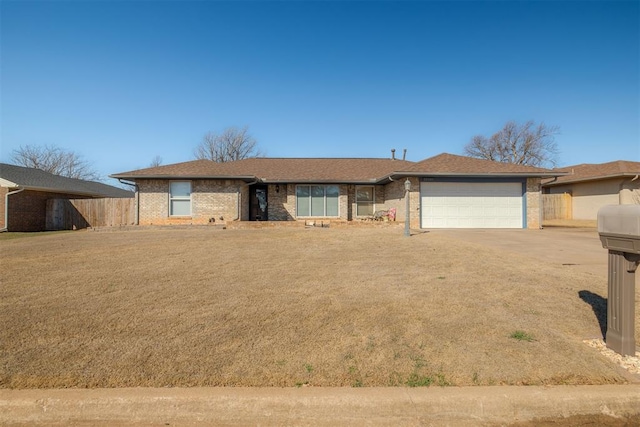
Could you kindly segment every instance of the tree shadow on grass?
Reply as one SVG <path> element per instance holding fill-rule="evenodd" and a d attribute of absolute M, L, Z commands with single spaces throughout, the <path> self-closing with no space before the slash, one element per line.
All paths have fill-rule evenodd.
<path fill-rule="evenodd" d="M 586 290 L 582 290 L 578 292 L 579 297 L 585 302 L 591 306 L 594 313 L 599 323 L 603 339 L 604 340 L 606 336 L 607 326 L 607 299 L 602 297 L 599 295 Z"/>

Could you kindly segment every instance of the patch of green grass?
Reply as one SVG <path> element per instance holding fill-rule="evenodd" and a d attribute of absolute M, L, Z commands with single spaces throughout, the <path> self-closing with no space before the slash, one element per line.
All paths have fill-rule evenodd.
<path fill-rule="evenodd" d="M 434 379 L 429 376 L 422 376 L 414 372 L 409 377 L 406 382 L 406 385 L 410 387 L 427 387 L 434 383 Z"/>
<path fill-rule="evenodd" d="M 22 238 L 39 237 L 52 235 L 59 234 L 64 234 L 73 233 L 73 230 L 64 230 L 62 231 L 35 232 L 4 232 L 0 233 L 0 241 L 10 240 Z"/>
<path fill-rule="evenodd" d="M 452 383 L 448 381 L 442 373 L 438 373 L 437 375 L 436 373 L 437 381 L 437 385 L 443 387 L 450 386 L 453 384 Z"/>
<path fill-rule="evenodd" d="M 443 276 L 438 276 L 437 279 L 442 280 L 443 280 L 447 277 Z"/>
<path fill-rule="evenodd" d="M 510 338 L 515 339 L 520 341 L 524 341 L 531 342 L 536 341 L 536 340 L 533 335 L 521 330 L 517 330 L 513 332 L 512 332 L 510 336 Z"/>
<path fill-rule="evenodd" d="M 305 364 L 304 367 L 308 374 L 312 373 L 314 368 L 313 367 L 311 364 Z"/>
<path fill-rule="evenodd" d="M 472 376 L 472 381 L 474 385 L 480 385 L 480 383 L 479 376 L 477 372 L 474 372 Z"/>
<path fill-rule="evenodd" d="M 363 383 L 361 379 L 357 379 L 352 383 L 352 387 L 363 387 Z"/>

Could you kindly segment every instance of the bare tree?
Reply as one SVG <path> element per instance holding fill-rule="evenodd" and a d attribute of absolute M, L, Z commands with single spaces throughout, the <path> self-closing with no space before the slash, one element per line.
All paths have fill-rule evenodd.
<path fill-rule="evenodd" d="M 56 146 L 48 146 L 26 145 L 12 151 L 12 161 L 17 165 L 43 170 L 50 173 L 71 178 L 90 180 L 99 180 L 100 176 L 87 161 L 83 159 L 81 155 L 72 151 L 66 151 Z"/>
<path fill-rule="evenodd" d="M 163 161 L 162 157 L 161 157 L 158 155 L 156 155 L 152 160 L 149 165 L 150 169 L 152 167 L 157 167 L 161 165 Z"/>
<path fill-rule="evenodd" d="M 555 135 L 559 134 L 559 126 L 548 126 L 543 123 L 536 125 L 532 120 L 520 125 L 513 121 L 508 121 L 502 129 L 489 138 L 477 134 L 464 148 L 464 153 L 469 156 L 502 162 L 540 167 L 555 166 L 557 162 L 558 149 L 555 140 Z"/>
<path fill-rule="evenodd" d="M 263 155 L 257 146 L 257 142 L 248 132 L 248 126 L 240 129 L 235 127 L 226 128 L 221 134 L 209 132 L 204 136 L 202 142 L 194 149 L 194 154 L 197 159 L 206 159 L 218 162 L 225 162 L 238 160 Z"/>

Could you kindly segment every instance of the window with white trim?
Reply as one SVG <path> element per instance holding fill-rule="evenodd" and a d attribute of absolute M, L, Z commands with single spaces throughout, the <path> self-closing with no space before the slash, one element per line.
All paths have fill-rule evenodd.
<path fill-rule="evenodd" d="M 356 186 L 356 216 L 370 216 L 374 215 L 375 203 L 375 186 Z"/>
<path fill-rule="evenodd" d="M 170 183 L 169 202 L 169 216 L 191 216 L 191 181 L 174 181 Z"/>
<path fill-rule="evenodd" d="M 297 217 L 335 217 L 339 216 L 339 187 L 336 185 L 298 185 L 296 188 L 296 213 Z"/>

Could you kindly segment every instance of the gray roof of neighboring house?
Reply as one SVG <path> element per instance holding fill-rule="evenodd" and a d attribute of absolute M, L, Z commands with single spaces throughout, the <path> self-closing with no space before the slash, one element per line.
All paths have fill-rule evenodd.
<path fill-rule="evenodd" d="M 549 177 L 565 174 L 551 170 L 528 166 L 516 165 L 444 153 L 416 163 L 397 159 L 379 158 L 252 158 L 230 162 L 218 163 L 208 160 L 198 160 L 143 169 L 115 174 L 111 177 L 130 180 L 143 179 L 170 179 L 174 178 L 193 179 L 229 178 L 276 183 L 326 182 L 341 183 L 377 183 L 388 182 L 391 178 L 406 176 L 448 175 L 467 176 L 514 176 Z"/>
<path fill-rule="evenodd" d="M 565 176 L 561 176 L 551 182 L 543 182 L 543 186 L 554 186 L 572 183 L 582 182 L 606 179 L 628 177 L 632 178 L 636 176 L 640 175 L 640 162 L 618 160 L 600 164 L 581 164 L 559 168 L 556 170 L 565 172 Z"/>
<path fill-rule="evenodd" d="M 0 163 L 0 182 L 2 186 L 11 187 L 16 187 L 39 191 L 64 193 L 95 197 L 125 198 L 134 196 L 133 192 L 98 182 L 64 177 L 37 169 L 8 164 Z"/>

